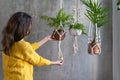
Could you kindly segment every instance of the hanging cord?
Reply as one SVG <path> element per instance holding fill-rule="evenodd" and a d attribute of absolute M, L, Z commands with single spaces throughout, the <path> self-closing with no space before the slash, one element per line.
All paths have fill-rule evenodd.
<path fill-rule="evenodd" d="M 100 35 L 100 31 L 97 27 L 97 24 L 95 24 L 95 34 L 96 32 L 95 37 L 95 43 L 97 43 L 93 46 L 89 45 L 89 46 L 91 49 L 92 55 L 94 52 L 94 48 L 97 46 L 99 49 L 99 53 L 101 53 L 101 49 L 100 45 L 101 45 Z"/>
<path fill-rule="evenodd" d="M 95 40 L 97 44 L 98 42 L 98 33 L 97 22 L 95 25 L 95 31 L 96 35 L 95 33 Z"/>
<path fill-rule="evenodd" d="M 63 60 L 63 54 L 61 48 L 61 42 L 62 36 L 63 36 L 65 32 L 62 34 L 62 35 L 58 33 L 58 34 L 60 37 L 59 41 L 58 42 L 58 60 Z M 60 21 L 60 28 L 64 29 L 63 28 L 62 21 Z"/>
<path fill-rule="evenodd" d="M 100 45 L 101 43 L 101 39 L 100 28 L 98 28 L 98 41 Z"/>
<path fill-rule="evenodd" d="M 92 39 L 92 23 L 91 22 L 89 23 L 90 27 L 89 25 L 88 37 L 88 46 L 90 49 L 92 55 L 93 53 L 93 49 L 91 45 Z"/>
<path fill-rule="evenodd" d="M 98 28 L 98 43 L 100 52 L 98 53 L 101 53 L 101 37 L 100 32 L 100 28 Z"/>
<path fill-rule="evenodd" d="M 75 7 L 74 12 L 74 20 L 73 25 L 76 23 L 78 23 L 78 0 L 75 0 L 74 3 Z M 77 31 L 76 30 L 72 32 L 76 33 L 74 34 L 73 35 L 74 39 L 73 37 L 73 43 L 74 53 L 77 53 L 78 49 L 77 34 Z"/>
<path fill-rule="evenodd" d="M 99 45 L 101 46 L 101 39 L 100 28 L 98 30 L 98 35 Z M 100 49 L 100 54 L 101 52 L 101 48 Z"/>
<path fill-rule="evenodd" d="M 90 27 L 89 25 L 88 37 L 88 42 L 89 44 L 92 40 L 92 26 L 91 22 L 89 23 Z"/>
<path fill-rule="evenodd" d="M 96 28 L 96 44 L 97 42 L 96 46 L 97 44 L 99 48 L 99 55 L 101 52 L 101 39 L 100 34 L 100 30 L 101 29 L 97 28 L 97 24 L 95 24 Z"/>
<path fill-rule="evenodd" d="M 78 49 L 77 37 L 77 36 L 74 35 L 73 38 L 74 36 L 74 44 L 73 42 L 74 53 L 77 53 Z"/>
<path fill-rule="evenodd" d="M 60 38 L 58 42 L 58 58 L 59 60 L 63 60 L 63 56 L 61 48 L 61 39 L 63 35 L 64 34 L 60 35 L 59 33 Z M 60 0 L 60 9 L 64 8 L 63 7 L 63 2 L 64 1 Z M 59 28 L 61 29 L 62 28 L 63 29 L 62 21 L 60 19 L 60 24 Z M 62 17 L 62 14 L 61 15 Z"/>
<path fill-rule="evenodd" d="M 60 41 L 58 41 L 58 60 L 63 60 L 63 56 L 61 48 L 61 37 L 63 36 L 59 35 L 60 37 Z"/>

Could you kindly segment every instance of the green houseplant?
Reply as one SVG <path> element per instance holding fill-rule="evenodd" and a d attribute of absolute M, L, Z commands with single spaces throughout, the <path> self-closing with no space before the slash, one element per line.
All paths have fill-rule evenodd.
<path fill-rule="evenodd" d="M 100 44 L 98 42 L 98 33 L 97 32 L 99 28 L 100 30 L 100 27 L 104 26 L 107 22 L 107 15 L 108 11 L 103 7 L 101 5 L 98 1 L 86 0 L 81 0 L 82 3 L 86 6 L 87 6 L 86 13 L 85 14 L 90 21 L 94 26 L 94 33 L 93 37 L 94 35 L 93 40 L 91 40 L 88 44 L 88 53 L 93 54 L 91 53 L 98 54 L 99 54 L 101 50 L 100 48 Z"/>
<path fill-rule="evenodd" d="M 74 23 L 76 24 L 72 24 L 68 27 L 71 27 L 69 28 L 71 35 L 75 36 L 83 34 L 86 35 L 85 28 L 83 24 L 79 23 Z"/>
<path fill-rule="evenodd" d="M 65 34 L 64 27 L 70 24 L 72 20 L 73 19 L 71 14 L 66 14 L 63 8 L 59 10 L 55 17 L 45 16 L 41 16 L 41 19 L 46 20 L 48 26 L 54 28 L 53 35 L 52 33 L 52 38 L 56 40 L 63 40 L 65 36 Z"/>

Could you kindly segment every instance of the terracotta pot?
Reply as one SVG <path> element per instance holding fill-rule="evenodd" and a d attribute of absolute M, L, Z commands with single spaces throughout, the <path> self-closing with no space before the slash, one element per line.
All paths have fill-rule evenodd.
<path fill-rule="evenodd" d="M 76 36 L 81 35 L 82 31 L 83 30 L 79 30 L 71 29 L 69 30 L 71 35 Z"/>
<path fill-rule="evenodd" d="M 54 30 L 52 35 L 52 39 L 60 41 L 60 40 L 64 40 L 65 36 L 65 33 L 63 29 L 58 29 L 60 30 Z"/>
<path fill-rule="evenodd" d="M 101 51 L 99 43 L 93 42 L 89 43 L 88 44 L 88 53 L 91 54 L 96 54 L 96 55 L 100 54 L 100 49 Z"/>

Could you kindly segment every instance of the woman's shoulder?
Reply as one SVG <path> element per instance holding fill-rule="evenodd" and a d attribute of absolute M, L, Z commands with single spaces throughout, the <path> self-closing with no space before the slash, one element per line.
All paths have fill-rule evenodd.
<path fill-rule="evenodd" d="M 15 46 L 21 49 L 24 49 L 28 47 L 31 47 L 30 43 L 26 41 L 23 39 L 15 43 Z"/>

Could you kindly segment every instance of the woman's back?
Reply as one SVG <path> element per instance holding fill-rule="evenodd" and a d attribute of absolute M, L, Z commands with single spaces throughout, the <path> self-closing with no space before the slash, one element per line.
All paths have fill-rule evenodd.
<path fill-rule="evenodd" d="M 32 64 L 29 63 L 25 61 L 23 55 L 24 57 L 24 52 L 25 46 L 26 48 L 28 44 L 22 40 L 18 42 L 17 42 L 14 44 L 13 45 L 10 50 L 10 54 L 12 55 L 8 56 L 6 54 L 2 53 L 2 63 L 4 64 L 2 64 L 4 75 L 4 80 L 32 80 L 33 78 L 32 79 L 33 74 L 32 76 L 33 71 L 33 67 Z"/>

